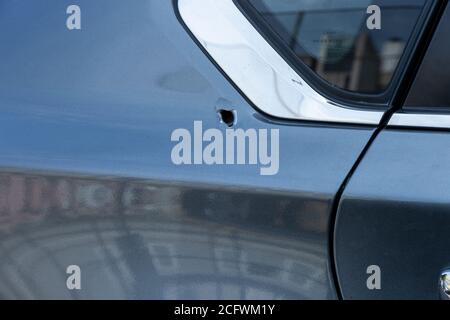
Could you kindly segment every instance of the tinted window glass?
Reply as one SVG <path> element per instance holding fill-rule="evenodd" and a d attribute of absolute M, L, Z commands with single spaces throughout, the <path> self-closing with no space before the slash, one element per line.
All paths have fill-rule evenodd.
<path fill-rule="evenodd" d="M 388 86 L 403 54 L 407 43 L 420 16 L 425 4 L 426 0 L 382 0 L 376 1 L 354 0 L 249 0 L 256 10 L 269 25 L 293 51 L 300 60 L 322 78 L 333 85 L 353 92 L 374 94 L 383 92 Z M 380 17 L 381 29 L 369 29 L 367 21 L 373 15 L 367 13 L 368 7 L 376 4 L 380 9 Z"/>
<path fill-rule="evenodd" d="M 442 18 L 427 52 L 422 63 L 416 78 L 411 89 L 405 105 L 406 108 L 421 108 L 431 109 L 433 108 L 441 110 L 449 110 L 450 106 L 450 41 L 449 37 L 450 23 L 450 7 L 447 7 Z"/>

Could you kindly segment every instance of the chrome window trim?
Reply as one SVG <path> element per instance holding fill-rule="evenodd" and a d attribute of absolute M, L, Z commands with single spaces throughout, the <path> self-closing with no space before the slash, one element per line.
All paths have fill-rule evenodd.
<path fill-rule="evenodd" d="M 450 129 L 450 114 L 442 114 L 420 113 L 400 113 L 402 112 L 393 114 L 388 124 L 389 127 L 408 127 L 427 128 L 446 129 Z"/>
<path fill-rule="evenodd" d="M 268 114 L 279 118 L 312 121 L 357 124 L 378 125 L 383 115 L 381 111 L 353 109 L 331 101 L 314 90 L 304 80 L 280 55 L 262 36 L 242 13 L 232 0 L 178 0 L 178 8 L 181 18 L 195 37 L 212 58 L 235 84 L 257 108 Z"/>

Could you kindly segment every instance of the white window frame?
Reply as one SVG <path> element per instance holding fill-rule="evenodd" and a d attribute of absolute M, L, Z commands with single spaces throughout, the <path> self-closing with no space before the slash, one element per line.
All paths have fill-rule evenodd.
<path fill-rule="evenodd" d="M 198 41 L 222 70 L 257 108 L 269 115 L 280 118 L 298 120 L 371 125 L 379 125 L 384 113 L 383 111 L 356 109 L 331 101 L 313 89 L 280 55 L 262 36 L 242 13 L 232 0 L 178 0 L 178 8 L 181 18 Z"/>

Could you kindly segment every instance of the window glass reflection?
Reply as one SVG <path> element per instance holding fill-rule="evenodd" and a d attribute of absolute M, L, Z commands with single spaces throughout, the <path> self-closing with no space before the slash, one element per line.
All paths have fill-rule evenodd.
<path fill-rule="evenodd" d="M 299 59 L 321 77 L 333 85 L 346 90 L 363 93 L 380 93 L 387 88 L 399 63 L 401 56 L 423 9 L 426 0 L 393 0 L 385 1 L 349 0 L 249 0 L 263 18 L 295 53 Z M 370 30 L 367 25 L 367 20 L 370 16 L 366 10 L 371 5 L 378 5 L 381 10 L 381 29 Z"/>

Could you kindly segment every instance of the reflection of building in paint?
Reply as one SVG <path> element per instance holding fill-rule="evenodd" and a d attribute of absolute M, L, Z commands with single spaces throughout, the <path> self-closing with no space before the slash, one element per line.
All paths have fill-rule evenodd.
<path fill-rule="evenodd" d="M 0 263 L 0 296 L 10 298 L 35 298 L 39 295 L 48 298 L 70 298 L 71 293 L 65 286 L 65 266 L 76 261 L 84 273 L 83 290 L 77 293 L 80 298 L 88 299 L 97 298 L 149 298 L 148 294 L 155 298 L 178 299 L 272 299 L 301 297 L 306 298 L 327 297 L 327 277 L 322 268 L 317 268 L 318 264 L 323 266 L 327 265 L 327 259 L 314 239 L 302 241 L 301 245 L 290 240 L 249 232 L 238 237 L 228 230 L 211 231 L 193 221 L 187 221 L 176 228 L 169 222 L 156 219 L 132 219 L 127 221 L 127 230 L 138 245 L 134 247 L 126 245 L 131 239 L 119 229 L 111 229 L 114 219 L 106 218 L 93 224 L 83 221 L 57 226 L 28 230 L 25 239 L 18 235 L 2 239 L 1 256 L 7 247 L 16 248 L 10 255 L 13 260 L 21 264 L 25 274 L 31 276 L 31 281 L 3 259 Z M 7 290 L 7 284 L 12 278 L 17 290 Z"/>
<path fill-rule="evenodd" d="M 109 216 L 121 212 L 134 215 L 156 213 L 174 217 L 180 214 L 181 208 L 176 203 L 170 204 L 170 200 L 177 195 L 175 189 L 168 187 L 154 188 L 142 184 L 125 181 L 78 179 L 63 178 L 55 177 L 27 176 L 12 174 L 0 175 L 0 231 L 7 231 L 11 228 L 24 223 L 40 220 L 50 215 L 63 217 L 102 216 Z"/>
<path fill-rule="evenodd" d="M 11 174 L 2 174 L 0 178 L 0 230 L 7 231 L 16 226 L 24 223 L 41 220 L 47 217 L 75 218 L 82 217 L 101 217 L 117 215 L 155 215 L 174 219 L 182 216 L 194 218 L 208 219 L 212 221 L 236 221 L 249 223 L 253 225 L 273 225 L 281 227 L 297 228 L 319 233 L 325 232 L 327 225 L 327 219 L 325 204 L 317 202 L 298 203 L 292 199 L 285 199 L 279 204 L 265 198 L 263 194 L 254 196 L 257 200 L 252 200 L 244 194 L 236 194 L 211 192 L 207 190 L 199 191 L 188 191 L 181 194 L 180 189 L 168 186 L 156 186 L 126 180 L 100 179 L 95 180 L 78 178 L 51 177 Z M 274 215 L 262 216 L 261 212 L 270 208 L 269 213 L 278 212 Z M 240 206 L 234 205 L 237 200 Z"/>
<path fill-rule="evenodd" d="M 213 298 L 234 299 L 321 298 L 334 295 L 329 291 L 329 280 L 327 272 L 327 251 L 322 242 L 327 229 L 327 215 L 322 216 L 319 212 L 326 212 L 328 203 L 319 201 L 303 201 L 294 196 L 272 199 L 264 193 L 258 194 L 219 190 L 207 187 L 199 188 L 142 183 L 119 179 L 102 179 L 10 174 L 0 174 L 0 181 L 0 275 L 0 298 L 134 298 L 209 299 Z M 76 293 L 67 291 L 65 266 L 75 263 L 81 267 L 84 275 L 83 290 Z"/>
<path fill-rule="evenodd" d="M 127 183 L 124 188 L 122 196 L 122 202 L 124 213 L 132 215 L 143 214 L 163 214 L 170 217 L 175 217 L 180 215 L 182 211 L 180 205 L 176 202 L 172 201 L 172 199 L 178 197 L 178 193 L 174 188 L 166 187 L 158 187 L 134 183 Z"/>

